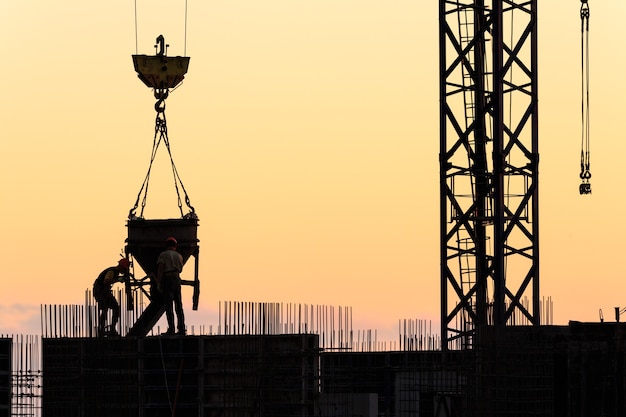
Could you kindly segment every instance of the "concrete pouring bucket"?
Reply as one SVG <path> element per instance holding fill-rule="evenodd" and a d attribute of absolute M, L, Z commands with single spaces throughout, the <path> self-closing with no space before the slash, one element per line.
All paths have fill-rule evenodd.
<path fill-rule="evenodd" d="M 127 221 L 128 234 L 125 251 L 134 258 L 147 275 L 156 274 L 158 255 L 165 250 L 165 242 L 168 237 L 174 237 L 178 243 L 177 251 L 182 255 L 184 265 L 191 256 L 195 256 L 194 281 L 182 280 L 183 285 L 194 285 L 194 310 L 197 309 L 197 294 L 199 290 L 198 269 L 198 255 L 199 249 L 197 236 L 198 218 L 180 218 L 178 219 L 161 219 L 157 220 L 135 219 Z"/>
<path fill-rule="evenodd" d="M 128 237 L 126 240 L 126 252 L 132 255 L 139 264 L 146 274 L 156 273 L 158 256 L 165 248 L 165 242 L 168 237 L 174 237 L 178 242 L 178 251 L 183 257 L 184 264 L 190 257 L 198 252 L 198 242 L 197 235 L 198 219 L 190 219 L 182 218 L 180 219 L 150 220 L 141 219 L 133 220 L 128 220 L 127 224 L 128 232 Z"/>

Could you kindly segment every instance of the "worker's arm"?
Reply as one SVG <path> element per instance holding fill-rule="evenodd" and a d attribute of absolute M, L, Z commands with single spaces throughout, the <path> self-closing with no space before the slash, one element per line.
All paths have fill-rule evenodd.
<path fill-rule="evenodd" d="M 114 271 L 110 271 L 108 272 L 107 272 L 103 280 L 103 283 L 106 285 L 112 285 L 117 282 L 117 275 Z"/>

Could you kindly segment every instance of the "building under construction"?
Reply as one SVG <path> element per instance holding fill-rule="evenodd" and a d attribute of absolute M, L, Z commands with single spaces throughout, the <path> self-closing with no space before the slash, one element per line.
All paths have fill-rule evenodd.
<path fill-rule="evenodd" d="M 626 415 L 626 325 L 620 323 L 620 310 L 612 322 L 552 324 L 552 301 L 539 297 L 537 36 L 537 0 L 440 0 L 440 179 L 441 327 L 438 335 L 420 321 L 403 321 L 396 342 L 382 345 L 368 332 L 353 331 L 351 309 L 289 304 L 229 302 L 220 307 L 219 324 L 168 337 L 152 331 L 168 305 L 156 289 L 157 259 L 167 236 L 176 236 L 184 261 L 195 258 L 194 279 L 181 284 L 194 286 L 193 309 L 200 300 L 198 218 L 172 160 L 181 218 L 145 220 L 143 213 L 152 163 L 161 142 L 169 149 L 164 102 L 187 72 L 189 57 L 168 57 L 164 37 L 157 38 L 156 54 L 132 56 L 140 80 L 155 92 L 157 117 L 151 164 L 133 208 L 129 212 L 125 257 L 133 267 L 123 276 L 124 290 L 117 297 L 124 310 L 112 338 L 98 332 L 98 312 L 88 293 L 84 306 L 42 306 L 42 338 L 7 337 L 0 339 L 0 416 L 155 416 L 388 417 L 513 416 L 614 417 Z M 591 194 L 589 163 L 583 148 L 580 194 Z M 582 29 L 588 28 L 588 0 L 581 0 Z"/>
<path fill-rule="evenodd" d="M 58 337 L 0 339 L 2 367 L 0 415 L 13 416 L 250 416 L 449 416 L 623 416 L 626 409 L 626 325 L 618 322 L 583 323 L 573 322 L 566 326 L 508 326 L 499 333 L 493 326 L 479 336 L 480 344 L 471 349 L 443 350 L 430 347 L 438 339 L 431 334 L 401 334 L 402 343 L 389 350 L 372 343 L 358 343 L 349 336 L 330 347 L 329 329 L 307 333 L 281 333 L 280 329 L 299 323 L 286 323 L 269 311 L 269 305 L 254 305 L 255 309 L 268 311 L 264 318 L 280 325 L 256 332 L 178 336 L 112 337 Z M 321 344 L 322 333 L 328 344 L 325 349 Z M 348 327 L 345 334 L 354 335 Z"/>

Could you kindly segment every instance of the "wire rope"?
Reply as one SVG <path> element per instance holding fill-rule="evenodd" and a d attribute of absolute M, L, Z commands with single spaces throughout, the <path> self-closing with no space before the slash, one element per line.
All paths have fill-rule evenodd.
<path fill-rule="evenodd" d="M 134 1 L 134 6 L 135 34 L 136 51 L 135 54 L 138 54 L 138 26 L 137 7 L 137 0 Z"/>
<path fill-rule="evenodd" d="M 137 198 L 133 207 L 129 213 L 129 218 L 131 219 L 135 218 L 135 211 L 139 206 L 139 202 L 141 198 L 141 211 L 138 217 L 141 218 L 143 217 L 143 211 L 146 204 L 147 199 L 147 195 L 151 171 L 161 139 L 161 138 L 158 134 L 158 115 L 157 117 L 157 125 L 155 128 L 155 135 L 153 141 L 153 145 L 148 170 L 145 177 L 139 192 Z M 143 198 L 141 197 L 143 192 Z"/>
<path fill-rule="evenodd" d="M 589 181 L 591 177 L 590 164 L 590 99 L 589 52 L 589 20 L 590 12 L 588 4 L 588 0 L 581 0 L 581 7 L 580 11 L 581 21 L 581 127 L 581 161 L 580 159 L 581 171 L 579 176 L 582 181 L 579 187 L 580 195 L 591 194 L 591 185 Z"/>
<path fill-rule="evenodd" d="M 187 51 L 186 53 L 187 45 L 187 31 L 188 11 L 188 2 L 189 1 L 185 0 L 185 10 L 184 29 L 184 56 L 187 56 Z"/>
<path fill-rule="evenodd" d="M 158 148 L 163 141 L 169 156 L 174 181 L 174 185 L 177 196 L 177 202 L 181 217 L 195 217 L 195 210 L 191 203 L 188 195 L 174 162 L 172 153 L 167 133 L 167 128 L 164 110 L 164 106 L 162 103 L 161 111 L 158 111 L 155 123 L 155 132 L 149 166 L 135 203 L 129 214 L 129 219 L 143 218 L 143 214 L 147 201 L 150 177 L 153 164 L 157 154 Z M 180 189 L 183 190 L 185 203 L 190 210 L 189 214 L 185 216 L 182 209 L 182 202 L 180 193 Z M 134 214 L 139 205 L 141 199 L 141 210 L 138 217 Z"/>

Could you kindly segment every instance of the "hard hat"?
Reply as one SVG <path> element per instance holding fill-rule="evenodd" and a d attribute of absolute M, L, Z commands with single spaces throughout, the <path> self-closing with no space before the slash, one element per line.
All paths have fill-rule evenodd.
<path fill-rule="evenodd" d="M 118 267 L 123 269 L 128 270 L 130 265 L 130 261 L 126 258 L 123 258 L 118 261 Z"/>
<path fill-rule="evenodd" d="M 166 242 L 166 245 L 170 243 L 170 242 L 174 244 L 175 245 L 179 244 L 178 243 L 177 241 L 173 236 L 172 238 L 171 236 L 167 238 L 165 242 Z"/>

